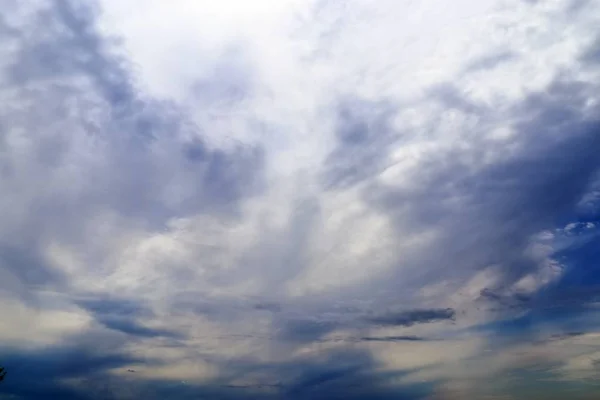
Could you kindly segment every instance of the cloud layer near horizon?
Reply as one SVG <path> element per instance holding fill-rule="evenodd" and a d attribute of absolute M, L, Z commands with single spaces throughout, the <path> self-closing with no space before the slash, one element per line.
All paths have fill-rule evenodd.
<path fill-rule="evenodd" d="M 511 398 L 550 398 L 539 382 L 552 381 L 552 395 L 594 396 L 600 355 L 589 350 L 597 345 L 598 245 L 600 174 L 600 87 L 600 11 L 594 1 L 460 1 L 441 7 L 438 1 L 258 1 L 250 7 L 241 2 L 150 1 L 142 8 L 134 0 L 57 1 L 6 2 L 6 16 L 0 22 L 0 294 L 3 317 L 0 323 L 0 363 L 10 371 L 0 391 L 19 399 L 176 398 L 380 399 L 475 398 L 502 394 Z M 494 375 L 498 384 L 481 385 Z"/>

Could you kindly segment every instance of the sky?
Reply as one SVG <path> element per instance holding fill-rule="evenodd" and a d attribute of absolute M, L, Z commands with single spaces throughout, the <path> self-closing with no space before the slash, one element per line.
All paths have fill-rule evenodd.
<path fill-rule="evenodd" d="M 145 0 L 1 0 L 0 31 L 0 364 L 8 372 L 0 387 L 0 399 L 132 399 L 313 400 L 596 399 L 600 394 L 600 41 L 600 3 L 592 0 L 374 0 Z"/>

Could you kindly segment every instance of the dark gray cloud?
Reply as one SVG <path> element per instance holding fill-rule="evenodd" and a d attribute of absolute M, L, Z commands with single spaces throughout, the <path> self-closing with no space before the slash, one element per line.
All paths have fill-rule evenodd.
<path fill-rule="evenodd" d="M 455 317 L 455 311 L 450 308 L 446 309 L 434 309 L 414 310 L 399 312 L 393 312 L 380 314 L 369 318 L 368 320 L 372 323 L 385 326 L 411 326 L 417 324 L 427 323 L 439 321 L 453 320 Z"/>
<path fill-rule="evenodd" d="M 272 339 L 292 345 L 303 345 L 307 343 L 317 343 L 340 342 L 355 343 L 371 341 L 390 342 L 398 342 L 404 340 L 425 340 L 425 338 L 406 335 L 378 337 L 374 336 L 327 336 L 338 330 L 347 330 L 351 332 L 357 332 L 379 327 L 405 327 L 436 322 L 451 322 L 455 321 L 456 311 L 450 308 L 442 309 L 416 309 L 393 311 L 371 310 L 345 310 L 325 309 L 305 311 L 305 316 L 295 316 L 284 308 L 273 317 L 273 328 L 276 333 Z"/>
<path fill-rule="evenodd" d="M 381 342 L 388 343 L 401 342 L 424 341 L 428 339 L 418 336 L 391 336 L 373 337 L 367 336 L 369 337 L 361 337 L 360 340 L 367 342 Z"/>
<path fill-rule="evenodd" d="M 19 37 L 21 42 L 16 54 L 15 61 L 8 69 L 7 74 L 11 82 L 16 85 L 28 85 L 35 82 L 58 78 L 72 79 L 78 76 L 83 76 L 91 80 L 97 90 L 119 113 L 130 112 L 137 96 L 131 77 L 125 65 L 125 60 L 111 53 L 106 39 L 98 35 L 95 29 L 95 23 L 99 10 L 95 3 L 80 4 L 65 0 L 58 0 L 36 12 L 31 23 L 44 27 L 44 33 L 21 30 Z"/>
<path fill-rule="evenodd" d="M 274 393 L 276 398 L 297 399 L 397 399 L 417 400 L 425 398 L 432 388 L 430 384 L 416 385 L 397 385 L 393 381 L 407 373 L 407 371 L 396 371 L 384 372 L 376 371 L 377 363 L 368 352 L 355 348 L 347 348 L 342 350 L 321 351 L 316 358 L 303 358 L 292 362 L 270 363 L 263 363 L 250 360 L 239 360 L 228 364 L 228 373 L 224 374 L 222 386 L 241 396 L 240 398 L 264 398 L 247 390 L 262 388 Z M 226 383 L 249 372 L 265 372 L 273 379 L 262 383 L 246 385 L 231 385 Z M 271 395 L 267 392 L 264 396 L 267 400 Z"/>
<path fill-rule="evenodd" d="M 327 189 L 344 189 L 371 177 L 384 166 L 390 145 L 398 140 L 398 135 L 390 125 L 395 110 L 394 105 L 386 102 L 369 102 L 353 98 L 349 98 L 341 101 L 336 107 L 336 126 L 335 131 L 339 146 L 332 151 L 325 163 L 325 172 L 322 177 L 323 186 Z"/>
<path fill-rule="evenodd" d="M 11 371 L 10 378 L 4 382 L 0 393 L 17 396 L 16 398 L 28 400 L 53 397 L 69 399 L 92 399 L 103 398 L 102 393 L 98 393 L 91 387 L 84 390 L 78 389 L 66 384 L 65 379 L 88 379 L 100 381 L 104 379 L 110 379 L 105 375 L 109 369 L 123 366 L 133 362 L 142 361 L 130 356 L 124 355 L 120 346 L 110 348 L 101 343 L 95 348 L 86 344 L 77 338 L 73 338 L 76 344 L 29 351 L 19 351 L 4 348 L 0 349 L 0 357 L 7 370 Z"/>
<path fill-rule="evenodd" d="M 335 329 L 340 327 L 340 323 L 337 321 L 322 320 L 314 319 L 287 319 L 280 322 L 281 327 L 278 331 L 280 340 L 284 340 L 304 343 L 317 341 L 321 338 Z"/>
<path fill-rule="evenodd" d="M 152 311 L 144 304 L 134 300 L 101 294 L 101 295 L 83 297 L 82 299 L 74 301 L 76 304 L 92 312 L 100 314 L 109 314 L 127 317 L 148 316 L 152 316 Z"/>
<path fill-rule="evenodd" d="M 220 379 L 200 384 L 184 382 L 111 377 L 105 373 L 107 368 L 118 367 L 137 360 L 118 356 L 89 356 L 84 352 L 78 359 L 76 353 L 56 352 L 49 354 L 37 353 L 29 357 L 21 353 L 15 358 L 5 355 L 8 367 L 16 377 L 2 386 L 3 394 L 14 395 L 26 400 L 55 395 L 68 399 L 143 398 L 158 399 L 167 397 L 185 399 L 204 397 L 224 399 L 332 399 L 336 398 L 367 399 L 403 399 L 412 400 L 423 399 L 431 390 L 431 385 L 410 385 L 398 386 L 391 383 L 392 379 L 402 376 L 404 372 L 373 372 L 374 364 L 366 353 L 347 350 L 328 354 L 322 354 L 320 360 L 302 361 L 291 363 L 278 363 L 266 365 L 260 363 L 243 361 L 228 364 L 227 370 Z M 274 380 L 249 384 L 226 383 L 238 377 L 257 371 L 267 371 Z M 79 379 L 80 385 L 67 385 L 62 382 L 64 378 Z"/>
<path fill-rule="evenodd" d="M 254 306 L 255 310 L 260 310 L 272 312 L 276 313 L 281 311 L 282 309 L 281 305 L 274 303 L 262 302 L 264 303 L 259 303 Z"/>
<path fill-rule="evenodd" d="M 179 333 L 165 329 L 148 328 L 135 321 L 130 318 L 117 317 L 113 316 L 101 316 L 97 317 L 97 321 L 101 323 L 106 327 L 123 333 L 129 335 L 141 337 L 156 337 L 179 338 L 184 337 Z"/>
<path fill-rule="evenodd" d="M 163 337 L 161 338 L 179 339 L 183 338 L 182 334 L 176 332 L 168 329 L 164 329 L 150 328 L 143 325 L 140 321 L 142 319 L 150 319 L 156 317 L 153 311 L 144 304 L 140 302 L 124 298 L 113 298 L 101 295 L 96 297 L 86 298 L 73 302 L 86 310 L 94 317 L 97 322 L 109 329 L 117 331 L 125 334 L 142 338 Z"/>
<path fill-rule="evenodd" d="M 305 368 L 292 383 L 284 388 L 284 397 L 292 399 L 412 399 L 423 399 L 432 388 L 428 385 L 414 385 L 396 386 L 391 381 L 395 378 L 401 377 L 405 372 L 398 372 L 378 373 L 373 371 L 374 363 L 359 352 L 335 352 L 319 363 L 315 363 L 309 368 Z"/>
<path fill-rule="evenodd" d="M 566 332 L 562 333 L 554 334 L 547 339 L 549 341 L 554 341 L 563 340 L 580 336 L 585 335 L 585 332 Z"/>
<path fill-rule="evenodd" d="M 20 245 L 0 245 L 0 268 L 4 268 L 8 269 L 17 277 L 19 282 L 22 287 L 52 285 L 64 285 L 67 279 L 58 271 L 49 268 L 43 256 L 30 247 L 32 243 L 28 242 Z M 13 287 L 24 301 L 30 302 L 34 301 L 26 292 L 22 291 L 17 288 Z"/>

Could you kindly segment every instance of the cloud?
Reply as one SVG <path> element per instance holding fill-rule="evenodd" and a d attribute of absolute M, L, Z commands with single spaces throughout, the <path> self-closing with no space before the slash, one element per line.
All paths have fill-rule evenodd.
<path fill-rule="evenodd" d="M 27 400 L 45 393 L 62 398 L 136 397 L 153 398 L 422 398 L 453 383 L 469 392 L 481 378 L 536 364 L 560 363 L 551 373 L 585 377 L 595 364 L 581 354 L 577 340 L 588 340 L 597 323 L 589 311 L 597 300 L 595 260 L 599 163 L 597 7 L 591 2 L 508 2 L 464 0 L 442 7 L 436 2 L 264 2 L 231 14 L 223 5 L 177 0 L 177 5 L 151 1 L 141 10 L 136 2 L 105 0 L 85 5 L 59 0 L 51 3 L 9 3 L 11 17 L 0 21 L 0 175 L 0 293 L 4 306 L 0 334 L 0 361 L 11 373 L 2 389 Z M 548 337 L 560 338 L 574 351 L 562 353 Z"/>
<path fill-rule="evenodd" d="M 147 304 L 101 289 L 105 278 L 123 267 L 123 259 L 116 261 L 110 254 L 126 243 L 124 237 L 163 229 L 172 218 L 208 213 L 235 220 L 240 199 L 253 194 L 261 175 L 263 155 L 259 149 L 246 146 L 229 149 L 210 148 L 202 139 L 201 131 L 174 105 L 147 97 L 138 90 L 129 65 L 110 48 L 109 41 L 96 30 L 97 11 L 93 5 L 77 5 L 66 0 L 50 3 L 14 4 L 15 18 L 3 22 L 1 93 L 8 106 L 2 108 L 2 187 L 4 192 L 1 233 L 3 292 L 9 298 L 16 296 L 26 305 L 4 303 L 3 343 L 19 343 L 20 350 L 44 342 L 50 349 L 25 354 L 2 351 L 2 359 L 17 376 L 33 367 L 22 368 L 18 365 L 35 365 L 36 384 L 25 387 L 23 378 L 16 378 L 6 387 L 27 399 L 57 390 L 57 397 L 75 396 L 61 381 L 134 362 L 122 345 L 133 337 L 144 339 L 159 337 L 177 339 L 182 335 L 167 328 L 156 328 L 156 314 Z M 100 325 L 122 334 L 97 337 L 100 344 L 85 343 L 73 350 L 56 350 L 66 335 L 82 332 L 90 337 Z M 17 315 L 26 311 L 37 328 L 27 329 Z M 116 340 L 116 346 L 110 351 L 103 344 Z M 104 350 L 105 354 L 90 351 L 95 347 Z M 43 30 L 32 30 L 32 26 L 44 26 Z M 93 299 L 79 301 L 82 295 Z"/>
<path fill-rule="evenodd" d="M 135 362 L 135 358 L 123 354 L 120 348 L 116 347 L 111 348 L 107 346 L 106 337 L 99 337 L 102 342 L 95 347 L 75 336 L 74 343 L 69 345 L 55 346 L 45 349 L 36 349 L 28 352 L 2 349 L 2 359 L 7 369 L 11 371 L 11 379 L 4 382 L 3 392 L 9 395 L 14 395 L 18 398 L 30 399 L 54 395 L 70 399 L 94 398 L 99 393 L 80 391 L 67 385 L 67 380 L 86 378 L 100 381 L 109 369 Z"/>
<path fill-rule="evenodd" d="M 452 309 L 433 309 L 431 310 L 415 310 L 398 313 L 389 313 L 376 316 L 370 318 L 370 322 L 381 325 L 406 326 L 410 326 L 419 323 L 425 323 L 443 320 L 453 320 L 455 316 L 455 311 Z"/>
<path fill-rule="evenodd" d="M 597 124 L 567 110 L 561 110 L 559 104 L 566 104 L 565 97 L 585 99 L 577 84 L 557 82 L 547 90 L 548 95 L 535 95 L 515 109 L 528 115 L 526 120 L 514 124 L 524 142 L 517 145 L 522 149 L 498 162 L 480 168 L 463 164 L 469 153 L 450 150 L 447 154 L 441 153 L 430 165 L 415 172 L 413 181 L 417 185 L 406 188 L 373 183 L 365 192 L 369 199 L 395 218 L 400 234 L 419 234 L 430 230 L 437 238 L 419 256 L 424 257 L 407 261 L 420 271 L 415 277 L 414 287 L 421 287 L 424 281 L 432 281 L 431 271 L 440 280 L 460 276 L 462 270 L 467 275 L 491 265 L 499 265 L 503 274 L 500 285 L 512 285 L 527 274 L 540 269 L 540 261 L 535 259 L 530 252 L 534 235 L 545 229 L 551 229 L 557 219 L 575 210 L 577 203 L 586 192 L 599 169 L 593 155 L 597 148 Z M 546 134 L 550 135 L 545 143 L 539 138 Z M 529 136 L 526 132 L 538 132 L 538 137 Z M 559 126 L 555 118 L 562 112 Z M 520 120 L 519 115 L 508 118 Z M 396 281 L 386 276 L 387 281 Z"/>
<path fill-rule="evenodd" d="M 144 98 L 135 88 L 130 72 L 117 56 L 111 53 L 106 41 L 94 29 L 95 10 L 85 6 L 75 6 L 65 0 L 28 12 L 18 28 L 23 33 L 36 23 L 46 26 L 44 33 L 23 35 L 6 43 L 4 52 L 11 61 L 5 68 L 3 94 L 12 96 L 12 105 L 4 109 L 4 189 L 12 194 L 3 199 L 8 211 L 4 213 L 3 247 L 17 257 L 39 258 L 38 262 L 29 262 L 32 268 L 38 268 L 38 282 L 29 271 L 31 283 L 49 283 L 52 279 L 60 287 L 60 273 L 43 261 L 45 249 L 49 241 L 61 242 L 65 245 L 100 247 L 106 243 L 87 242 L 95 232 L 142 224 L 153 230 L 163 228 L 169 219 L 203 212 L 234 216 L 239 198 L 251 193 L 261 170 L 261 150 L 247 147 L 231 150 L 209 149 L 203 142 L 199 131 L 177 108 L 166 103 Z M 19 260 L 13 260 L 8 267 L 19 275 Z M 101 259 L 87 259 L 87 263 L 99 263 Z M 18 248 L 27 242 L 27 252 Z M 11 56 L 11 46 L 17 49 Z"/>
<path fill-rule="evenodd" d="M 46 35 L 34 35 L 15 41 L 18 48 L 5 78 L 19 96 L 17 100 L 27 107 L 10 111 L 6 118 L 11 121 L 10 132 L 25 129 L 33 134 L 37 131 L 36 141 L 19 149 L 38 161 L 40 170 L 36 179 L 57 180 L 71 178 L 71 189 L 61 194 L 55 187 L 44 200 L 44 207 L 50 207 L 52 200 L 71 205 L 76 200 L 79 207 L 108 206 L 127 215 L 146 218 L 180 216 L 204 206 L 211 209 L 227 207 L 234 203 L 244 181 L 250 183 L 249 176 L 241 177 L 239 173 L 252 173 L 260 169 L 260 155 L 254 150 L 239 149 L 234 156 L 220 150 L 205 150 L 197 130 L 170 104 L 143 98 L 136 90 L 128 70 L 117 56 L 112 54 L 103 38 L 94 31 L 92 10 L 85 6 L 75 7 L 69 2 L 59 1 L 55 8 L 43 9 L 33 13 L 31 23 L 45 23 Z M 244 153 L 249 157 L 247 167 L 237 170 L 236 164 L 245 158 Z M 62 64 L 54 66 L 37 58 L 42 56 Z M 77 172 L 95 180 L 93 185 L 79 176 L 71 176 Z M 36 117 L 23 121 L 23 114 L 34 112 Z M 69 171 L 68 162 L 77 163 L 77 171 Z M 26 90 L 26 86 L 35 90 L 31 95 Z M 45 125 L 43 135 L 38 129 Z M 187 158 L 183 154 L 194 154 Z"/>
<path fill-rule="evenodd" d="M 359 339 L 365 341 L 380 342 L 391 342 L 414 341 L 420 341 L 427 340 L 423 338 L 416 336 L 387 336 L 383 337 L 363 337 Z"/>
<path fill-rule="evenodd" d="M 357 99 L 348 99 L 342 101 L 339 108 L 335 133 L 338 143 L 338 147 L 334 149 L 325 162 L 326 166 L 324 171 L 323 184 L 326 189 L 342 189 L 347 186 L 354 184 L 370 177 L 382 168 L 387 156 L 386 151 L 390 143 L 396 138 L 389 120 L 393 114 L 394 106 L 390 104 L 375 104 Z"/>
<path fill-rule="evenodd" d="M 400 373 L 379 373 L 373 370 L 373 362 L 368 353 L 358 350 L 344 350 L 321 354 L 315 359 L 300 359 L 290 362 L 269 366 L 268 368 L 277 368 L 280 372 L 281 384 L 277 384 L 280 388 L 279 394 L 284 397 L 301 399 L 308 398 L 383 398 L 399 398 L 416 399 L 421 398 L 426 389 L 418 385 L 401 387 L 397 387 L 389 384 Z M 261 369 L 260 365 L 254 367 Z"/>

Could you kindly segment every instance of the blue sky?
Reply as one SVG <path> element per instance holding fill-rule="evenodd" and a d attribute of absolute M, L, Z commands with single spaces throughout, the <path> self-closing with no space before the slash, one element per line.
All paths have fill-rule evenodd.
<path fill-rule="evenodd" d="M 600 4 L 584 0 L 458 0 L 448 4 L 435 0 L 289 0 L 223 1 L 159 0 L 28 1 L 6 0 L 0 20 L 0 260 L 0 363 L 9 373 L 0 386 L 0 399 L 367 399 L 593 399 L 600 393 L 600 316 L 600 157 Z"/>

